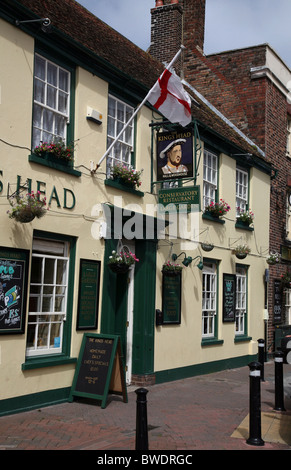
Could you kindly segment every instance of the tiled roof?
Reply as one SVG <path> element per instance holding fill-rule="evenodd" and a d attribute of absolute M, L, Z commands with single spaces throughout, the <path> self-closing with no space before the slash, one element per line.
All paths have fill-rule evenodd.
<path fill-rule="evenodd" d="M 5 0 L 9 2 L 21 5 L 40 17 L 49 17 L 53 27 L 88 50 L 148 89 L 152 87 L 164 68 L 162 64 L 95 16 L 74 0 Z M 192 94 L 199 103 L 199 107 L 193 105 L 193 116 L 221 136 L 240 147 L 245 151 L 261 156 L 253 147 L 211 109 L 204 101 Z M 52 36 L 57 31 L 53 29 Z"/>

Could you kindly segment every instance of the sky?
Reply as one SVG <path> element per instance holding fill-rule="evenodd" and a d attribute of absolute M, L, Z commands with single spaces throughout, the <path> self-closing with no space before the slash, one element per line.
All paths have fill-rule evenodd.
<path fill-rule="evenodd" d="M 291 0 L 206 0 L 206 20 L 204 53 L 208 54 L 267 43 L 271 46 L 291 70 L 291 29 L 290 25 L 291 11 Z M 144 50 L 147 50 L 150 44 L 150 29 L 151 17 L 150 10 L 155 7 L 155 0 L 76 0 L 99 18 Z"/>

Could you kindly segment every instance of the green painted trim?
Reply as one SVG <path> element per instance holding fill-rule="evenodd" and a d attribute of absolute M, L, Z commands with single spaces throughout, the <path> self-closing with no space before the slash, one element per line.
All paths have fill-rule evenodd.
<path fill-rule="evenodd" d="M 234 343 L 238 343 L 247 341 L 251 341 L 252 339 L 252 337 L 245 335 L 236 335 L 234 339 Z"/>
<path fill-rule="evenodd" d="M 225 220 L 211 216 L 210 214 L 203 213 L 202 215 L 202 219 L 208 220 L 219 224 L 225 224 Z"/>
<path fill-rule="evenodd" d="M 28 156 L 28 161 L 34 163 L 40 164 L 40 165 L 48 167 L 74 176 L 79 177 L 81 176 L 81 172 L 76 170 L 75 170 L 69 166 L 59 164 L 51 161 L 45 160 L 44 159 L 33 154 L 32 154 Z"/>
<path fill-rule="evenodd" d="M 205 346 L 222 345 L 224 342 L 224 340 L 220 340 L 215 338 L 203 338 L 201 342 L 201 346 L 203 347 Z"/>
<path fill-rule="evenodd" d="M 144 192 L 139 191 L 133 188 L 127 187 L 127 186 L 110 179 L 106 179 L 104 182 L 105 185 L 108 186 L 133 194 L 139 197 L 144 197 Z"/>
<path fill-rule="evenodd" d="M 10 415 L 22 412 L 26 412 L 32 410 L 43 407 L 51 406 L 59 404 L 68 402 L 71 387 L 66 388 L 58 389 L 37 393 L 21 396 L 3 400 L 0 401 L 0 416 Z"/>
<path fill-rule="evenodd" d="M 74 364 L 77 362 L 77 358 L 69 357 L 68 357 L 64 355 L 56 356 L 51 355 L 49 356 L 40 357 L 34 358 L 27 358 L 25 363 L 22 364 L 21 369 L 24 370 L 30 370 L 39 368 L 52 367 L 69 364 Z"/>
<path fill-rule="evenodd" d="M 179 368 L 160 371 L 155 371 L 156 384 L 189 378 L 200 375 L 210 374 L 216 372 L 229 369 L 243 367 L 247 366 L 249 363 L 257 359 L 257 355 L 248 355 L 235 358 L 230 358 L 222 360 L 188 366 Z"/>
<path fill-rule="evenodd" d="M 254 227 L 247 226 L 240 223 L 241 222 L 236 222 L 235 224 L 235 228 L 244 230 L 249 231 L 254 231 Z"/>

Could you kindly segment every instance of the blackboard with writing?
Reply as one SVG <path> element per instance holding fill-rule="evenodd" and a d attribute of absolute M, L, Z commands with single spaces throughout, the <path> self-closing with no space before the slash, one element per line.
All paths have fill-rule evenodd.
<path fill-rule="evenodd" d="M 233 274 L 223 274 L 223 322 L 235 322 L 236 297 L 236 276 Z"/>
<path fill-rule="evenodd" d="M 100 275 L 100 261 L 81 259 L 80 262 L 79 287 L 78 312 L 77 319 L 77 330 L 89 330 L 94 329 L 96 330 L 98 322 L 99 295 Z"/>
<path fill-rule="evenodd" d="M 72 401 L 74 396 L 85 397 L 103 401 L 100 407 L 105 408 L 107 398 L 109 391 L 112 393 L 122 394 L 125 402 L 127 401 L 124 370 L 121 352 L 120 337 L 113 335 L 106 335 L 86 333 L 83 338 L 70 396 L 70 401 Z"/>
<path fill-rule="evenodd" d="M 162 297 L 162 306 L 163 320 L 163 324 L 181 324 L 181 273 L 174 274 L 165 272 L 163 274 Z"/>
<path fill-rule="evenodd" d="M 30 251 L 4 247 L 0 247 L 0 334 L 9 334 L 24 333 L 27 296 L 28 277 L 29 252 Z"/>
<path fill-rule="evenodd" d="M 276 323 L 280 323 L 283 321 L 282 314 L 283 314 L 282 299 L 283 294 L 282 289 L 282 284 L 280 280 L 276 279 L 274 281 L 274 305 L 273 318 L 275 325 Z"/>

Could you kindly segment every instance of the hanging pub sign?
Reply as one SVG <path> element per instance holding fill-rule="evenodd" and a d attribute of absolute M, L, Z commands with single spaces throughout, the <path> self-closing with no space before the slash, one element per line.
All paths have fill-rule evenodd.
<path fill-rule="evenodd" d="M 236 297 L 236 276 L 233 274 L 223 274 L 223 322 L 235 322 Z"/>
<path fill-rule="evenodd" d="M 0 334 L 9 334 L 24 333 L 27 296 L 28 276 L 29 252 L 28 250 L 24 250 L 5 247 L 0 247 Z"/>
<path fill-rule="evenodd" d="M 200 186 L 184 186 L 184 187 L 168 189 L 160 189 L 158 193 L 159 213 L 165 213 L 163 212 L 174 213 L 178 213 L 200 212 Z"/>
<path fill-rule="evenodd" d="M 161 181 L 180 178 L 193 177 L 193 134 L 191 130 L 187 131 L 182 129 L 174 131 L 161 133 L 157 133 L 157 180 Z"/>

